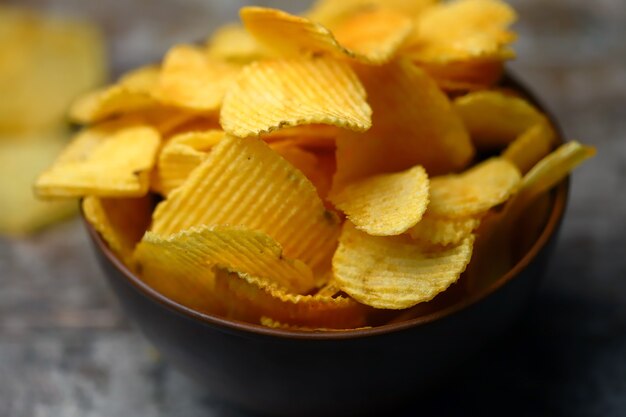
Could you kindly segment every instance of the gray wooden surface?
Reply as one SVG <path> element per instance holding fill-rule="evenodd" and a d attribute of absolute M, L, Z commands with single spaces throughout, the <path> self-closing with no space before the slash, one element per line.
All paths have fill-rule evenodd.
<path fill-rule="evenodd" d="M 598 146 L 598 157 L 575 173 L 568 214 L 554 260 L 534 307 L 515 332 L 488 348 L 429 400 L 418 404 L 406 413 L 445 416 L 465 415 L 554 416 L 626 416 L 626 3 L 622 0 L 515 0 L 521 16 L 518 60 L 511 66 L 551 105 L 569 137 Z M 78 222 L 73 220 L 29 239 L 9 240 L 0 238 L 0 417 L 75 417 L 240 416 L 237 412 L 215 403 L 176 370 L 163 363 L 145 339 L 129 325 L 105 283 Z M 52 9 L 56 12 L 90 16 L 101 22 L 112 41 L 113 66 L 117 70 L 155 58 L 173 42 L 199 38 L 224 16 L 236 16 L 230 9 L 246 2 L 139 0 L 124 2 L 84 2 L 80 0 L 19 0 L 19 4 Z M 285 0 L 292 10 L 300 7 Z"/>

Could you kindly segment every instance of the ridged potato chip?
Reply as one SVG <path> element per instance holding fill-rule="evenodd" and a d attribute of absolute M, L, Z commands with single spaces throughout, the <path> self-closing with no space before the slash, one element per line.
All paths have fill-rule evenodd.
<path fill-rule="evenodd" d="M 166 236 L 194 226 L 223 224 L 238 225 L 265 232 L 282 245 L 286 256 L 303 261 L 315 269 L 322 267 L 329 263 L 336 244 L 336 238 L 339 232 L 339 220 L 336 214 L 326 209 L 315 188 L 307 178 L 261 140 L 254 138 L 243 139 L 226 135 L 212 151 L 199 167 L 194 170 L 188 180 L 157 207 L 154 213 L 152 230 L 159 235 Z"/>
<path fill-rule="evenodd" d="M 369 102 L 373 110 L 373 127 L 362 135 L 344 131 L 337 139 L 337 172 L 333 181 L 333 187 L 339 189 L 353 181 L 372 175 L 404 170 L 422 164 L 430 175 L 439 175 L 464 168 L 473 158 L 474 150 L 467 132 L 458 115 L 454 112 L 448 99 L 424 71 L 404 59 L 379 67 L 359 66 L 357 71 L 366 88 Z"/>
<path fill-rule="evenodd" d="M 474 217 L 448 218 L 425 215 L 415 226 L 409 229 L 408 234 L 414 239 L 426 242 L 435 245 L 456 245 L 469 236 L 479 227 L 481 220 L 479 217 Z"/>
<path fill-rule="evenodd" d="M 129 126 L 118 128 L 123 122 L 115 122 L 88 129 L 80 133 L 49 169 L 43 172 L 36 181 L 35 191 L 39 197 L 78 197 L 88 195 L 104 197 L 140 197 L 148 192 L 150 171 L 154 164 L 157 150 L 160 144 L 160 135 L 154 128 L 143 125 Z"/>
<path fill-rule="evenodd" d="M 474 166 L 461 174 L 454 174 L 438 177 L 432 177 L 430 181 L 430 202 L 426 213 L 438 217 L 455 218 L 479 215 L 504 202 L 519 189 L 521 179 L 521 175 L 517 167 L 507 160 L 499 157 L 494 157 Z"/>
<path fill-rule="evenodd" d="M 401 309 L 408 308 L 419 303 L 428 301 L 457 281 L 469 262 L 472 254 L 473 236 L 468 237 L 457 246 L 447 247 L 438 247 L 416 241 L 405 235 L 389 237 L 372 236 L 357 230 L 350 222 L 346 222 L 341 235 L 339 246 L 333 258 L 333 268 L 335 279 L 342 290 L 363 304 L 382 309 Z"/>
<path fill-rule="evenodd" d="M 281 128 L 309 124 L 329 124 L 359 131 L 365 130 L 371 127 L 371 109 L 366 101 L 366 93 L 356 75 L 347 64 L 326 58 L 258 61 L 244 68 L 240 76 L 227 92 L 220 115 L 220 122 L 225 131 L 238 137 L 255 136 Z"/>
<path fill-rule="evenodd" d="M 240 65 L 214 59 L 210 59 L 202 49 L 187 45 L 179 45 L 172 48 L 165 57 L 158 85 L 155 92 L 156 97 L 161 103 L 201 112 L 210 112 L 219 110 L 227 90 L 235 80 L 241 69 Z"/>
<path fill-rule="evenodd" d="M 545 116 L 531 104 L 523 98 L 506 94 L 500 91 L 478 91 L 456 98 L 453 103 L 455 111 L 459 114 L 470 133 L 475 146 L 481 149 L 498 149 L 506 146 L 530 128 L 538 124 L 548 124 Z"/>
<path fill-rule="evenodd" d="M 554 130 L 547 123 L 540 123 L 527 130 L 512 142 L 509 145 L 502 153 L 502 157 L 514 163 L 519 169 L 522 174 L 526 173 L 538 162 L 549 153 L 556 139 Z"/>
<path fill-rule="evenodd" d="M 166 288 L 175 284 L 167 282 L 170 276 L 178 277 L 177 268 L 184 264 L 196 272 L 186 271 L 189 275 L 176 278 L 192 283 L 198 280 L 202 281 L 202 285 L 215 291 L 215 279 L 213 267 L 219 266 L 239 271 L 266 280 L 296 294 L 306 293 L 314 287 L 313 273 L 307 265 L 300 261 L 286 257 L 281 246 L 265 233 L 238 227 L 224 226 L 202 226 L 187 229 L 179 233 L 163 237 L 151 232 L 146 233 L 136 250 L 135 257 L 142 272 L 142 279 L 157 289 L 162 286 Z"/>
<path fill-rule="evenodd" d="M 157 175 L 161 193 L 166 196 L 172 191 L 180 186 L 189 177 L 190 173 L 206 159 L 211 148 L 215 146 L 224 136 L 224 132 L 219 130 L 212 130 L 208 131 L 194 131 L 173 136 L 169 140 L 163 147 L 159 155 L 157 166 Z"/>
<path fill-rule="evenodd" d="M 222 60 L 245 64 L 260 59 L 267 58 L 270 54 L 262 45 L 258 43 L 252 35 L 246 31 L 244 27 L 238 24 L 230 24 L 217 29 L 211 37 L 207 41 L 207 54 L 211 59 Z"/>
<path fill-rule="evenodd" d="M 147 196 L 138 198 L 101 198 L 93 196 L 86 196 L 82 202 L 82 209 L 85 217 L 106 242 L 111 250 L 119 256 L 126 265 L 132 265 L 133 254 L 135 248 L 150 225 L 153 203 L 151 197 Z"/>
<path fill-rule="evenodd" d="M 371 235 L 382 236 L 389 236 L 402 234 L 419 222 L 428 205 L 429 197 L 429 182 L 427 173 L 422 166 L 416 166 L 405 171 L 397 173 L 375 175 L 350 184 L 329 197 L 335 206 L 343 211 L 357 229 L 361 230 Z"/>
<path fill-rule="evenodd" d="M 304 17 L 289 14 L 280 10 L 260 7 L 243 7 L 239 13 L 246 29 L 262 44 L 282 56 L 314 56 L 324 54 L 337 58 L 350 57 L 366 63 L 381 64 L 390 60 L 406 38 L 411 34 L 413 27 L 412 21 L 409 17 L 387 9 L 372 10 L 353 15 L 336 28 L 335 36 L 330 30 L 318 23 Z"/>
<path fill-rule="evenodd" d="M 517 38 L 508 28 L 517 18 L 514 10 L 504 2 L 497 0 L 458 0 L 453 2 L 443 2 L 424 11 L 417 19 L 415 36 L 406 48 L 412 59 L 422 62 L 464 62 L 476 59 L 489 59 L 506 60 L 514 57 L 514 51 L 507 46 Z"/>
<path fill-rule="evenodd" d="M 267 316 L 289 325 L 318 328 L 347 328 L 363 326 L 365 322 L 365 307 L 349 298 L 343 297 L 332 297 L 320 295 L 299 295 L 287 292 L 282 288 L 266 281 L 244 273 L 232 272 L 220 268 L 216 272 L 216 292 L 228 307 L 226 315 L 231 318 L 252 322 L 260 323 L 261 317 Z"/>

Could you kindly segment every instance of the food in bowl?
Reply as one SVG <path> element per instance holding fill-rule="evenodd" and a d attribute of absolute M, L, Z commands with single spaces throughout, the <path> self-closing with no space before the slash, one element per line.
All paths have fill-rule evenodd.
<path fill-rule="evenodd" d="M 35 188 L 41 197 L 82 197 L 84 214 L 120 259 L 146 283 L 168 298 L 196 311 L 268 326 L 303 331 L 361 329 L 424 311 L 423 306 L 456 287 L 471 293 L 513 266 L 515 254 L 501 249 L 511 247 L 516 225 L 530 206 L 536 204 L 578 164 L 595 153 L 592 149 L 573 141 L 557 147 L 556 134 L 547 117 L 519 92 L 499 84 L 504 62 L 514 56 L 510 46 L 515 36 L 508 28 L 516 16 L 510 6 L 495 0 L 459 0 L 447 3 L 409 3 L 321 1 L 303 17 L 272 9 L 247 6 L 241 10 L 242 25 L 223 28 L 204 46 L 180 45 L 172 48 L 161 63 L 132 71 L 113 85 L 86 95 L 72 107 L 73 119 L 87 125 L 51 168 L 40 175 Z"/>

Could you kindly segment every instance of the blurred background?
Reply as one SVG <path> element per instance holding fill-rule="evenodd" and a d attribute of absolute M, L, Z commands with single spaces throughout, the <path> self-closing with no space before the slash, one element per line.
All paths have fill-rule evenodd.
<path fill-rule="evenodd" d="M 308 1 L 129 0 L 123 1 L 41 0 L 4 1 L 0 5 L 28 8 L 48 15 L 91 22 L 90 26 L 77 23 L 70 35 L 51 26 L 46 48 L 54 49 L 57 41 L 77 53 L 61 58 L 53 65 L 75 67 L 76 62 L 86 62 L 91 71 L 67 72 L 65 80 L 35 79 L 47 85 L 71 80 L 72 89 L 61 88 L 55 98 L 60 114 L 37 119 L 33 126 L 20 126 L 24 110 L 9 115 L 1 100 L 20 81 L 21 65 L 37 65 L 20 59 L 20 44 L 3 41 L 11 17 L 0 17 L 0 89 L 0 348 L 0 416 L 22 417 L 33 416 L 239 416 L 237 412 L 215 403 L 178 372 L 162 362 L 141 335 L 132 329 L 113 299 L 91 253 L 80 222 L 73 216 L 75 205 L 59 203 L 52 209 L 30 208 L 29 183 L 61 145 L 68 132 L 60 119 L 70 97 L 138 65 L 158 60 L 171 45 L 205 38 L 219 24 L 236 20 L 239 7 L 252 4 L 279 7 L 294 13 L 306 9 Z M 626 129 L 626 2 L 619 0 L 509 0 L 519 13 L 517 60 L 509 65 L 552 109 L 568 137 L 598 147 L 598 156 L 575 172 L 570 204 L 557 252 L 535 305 L 521 324 L 466 365 L 447 384 L 405 414 L 438 415 L 626 416 Z M 27 102 L 49 100 L 36 94 L 42 89 L 33 80 Z M 9 189 L 21 198 L 7 199 Z M 65 221 L 41 228 L 63 217 Z"/>

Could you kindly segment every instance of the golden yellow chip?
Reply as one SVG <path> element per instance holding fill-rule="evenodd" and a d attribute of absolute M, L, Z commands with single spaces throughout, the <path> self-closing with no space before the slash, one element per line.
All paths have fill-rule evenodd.
<path fill-rule="evenodd" d="M 193 171 L 187 181 L 158 206 L 153 215 L 153 231 L 159 235 L 166 236 L 194 226 L 224 224 L 241 226 L 265 232 L 282 245 L 286 256 L 303 261 L 316 270 L 328 264 L 334 250 L 339 229 L 339 220 L 335 213 L 326 210 L 313 185 L 303 174 L 260 140 L 255 138 L 242 139 L 226 135 L 210 153 L 200 166 Z"/>
<path fill-rule="evenodd" d="M 41 197 L 78 197 L 88 195 L 104 197 L 140 197 L 148 192 L 150 171 L 154 164 L 157 150 L 160 143 L 160 135 L 154 128 L 140 125 L 121 127 L 122 122 L 113 122 L 82 131 L 59 157 L 51 167 L 40 175 L 35 185 L 36 194 Z"/>
<path fill-rule="evenodd" d="M 207 54 L 211 59 L 220 60 L 224 60 L 239 63 L 248 63 L 260 59 L 268 57 L 269 53 L 265 48 L 256 41 L 252 35 L 246 31 L 244 27 L 238 24 L 230 24 L 220 27 L 207 41 Z"/>
<path fill-rule="evenodd" d="M 187 45 L 178 45 L 169 50 L 164 60 L 158 86 L 155 92 L 156 99 L 165 104 L 197 111 L 208 112 L 219 110 L 225 94 L 241 70 L 241 66 L 209 58 L 206 53 L 199 48 Z"/>
<path fill-rule="evenodd" d="M 430 300 L 456 282 L 470 260 L 472 252 L 473 236 L 464 239 L 459 245 L 451 247 L 438 247 L 416 241 L 405 235 L 389 237 L 372 236 L 357 230 L 350 222 L 346 222 L 341 235 L 339 246 L 333 258 L 333 269 L 336 280 L 341 289 L 361 303 L 383 309 L 403 309 Z"/>
<path fill-rule="evenodd" d="M 429 199 L 429 182 L 427 173 L 422 166 L 416 166 L 405 171 L 398 173 L 374 175 L 350 184 L 338 192 L 331 194 L 330 198 L 337 208 L 341 209 L 357 228 L 371 235 L 382 236 L 389 236 L 402 234 L 419 222 L 427 207 Z"/>
<path fill-rule="evenodd" d="M 334 179 L 333 187 L 340 189 L 351 182 L 372 175 L 403 170 L 422 164 L 430 175 L 439 175 L 464 168 L 472 159 L 474 152 L 469 136 L 460 119 L 453 111 L 448 99 L 424 71 L 404 59 L 381 67 L 359 66 L 358 73 L 365 86 L 373 112 L 373 127 L 362 135 L 344 131 L 337 139 L 337 172 Z"/>
<path fill-rule="evenodd" d="M 439 87 L 445 91 L 453 93 L 488 89 L 495 85 L 501 80 L 504 70 L 504 65 L 502 61 L 493 59 L 477 60 L 440 63 L 430 63 L 418 62 L 418 65 L 423 69 L 435 80 Z"/>
<path fill-rule="evenodd" d="M 465 61 L 476 59 L 491 59 L 504 60 L 514 57 L 514 52 L 507 46 L 516 39 L 516 35 L 507 29 L 516 19 L 515 11 L 504 2 L 497 0 L 459 0 L 452 2 L 443 2 L 424 11 L 417 19 L 415 36 L 406 47 L 406 52 L 415 60 L 422 62 L 435 62 L 439 63 Z"/>
<path fill-rule="evenodd" d="M 240 76 L 227 92 L 221 112 L 220 121 L 225 131 L 236 136 L 243 137 L 262 134 L 284 127 L 318 123 L 339 126 L 358 131 L 367 130 L 371 125 L 371 109 L 366 101 L 366 93 L 356 75 L 347 64 L 326 58 L 258 61 L 244 68 Z"/>
<path fill-rule="evenodd" d="M 469 236 L 477 229 L 480 224 L 480 218 L 475 217 L 448 218 L 425 215 L 417 224 L 407 231 L 412 238 L 435 245 L 456 245 Z"/>
<path fill-rule="evenodd" d="M 522 174 L 526 173 L 538 162 L 544 157 L 549 154 L 556 137 L 553 129 L 547 123 L 540 123 L 532 127 L 522 134 L 510 144 L 502 154 L 502 157 L 514 163 L 520 170 Z"/>
<path fill-rule="evenodd" d="M 170 138 L 163 148 L 159 155 L 157 167 L 157 180 L 160 186 L 159 190 L 163 195 L 167 195 L 173 190 L 181 185 L 189 177 L 190 173 L 206 159 L 211 148 L 217 144 L 224 136 L 224 132 L 219 130 L 212 130 L 208 131 L 195 131 L 176 135 Z"/>
<path fill-rule="evenodd" d="M 330 150 L 334 151 L 336 138 L 341 131 L 341 128 L 331 125 L 312 124 L 308 125 L 303 125 L 276 130 L 262 136 L 263 140 L 269 143 L 288 143 L 292 145 L 306 148 L 310 148 Z"/>
<path fill-rule="evenodd" d="M 76 213 L 77 201 L 38 201 L 33 194 L 32 185 L 41 171 L 51 164 L 66 144 L 67 131 L 62 130 L 55 132 L 34 134 L 15 138 L 0 135 L 0 234 L 23 235 L 36 231 L 47 225 Z"/>
<path fill-rule="evenodd" d="M 185 230 L 167 237 L 162 237 L 152 232 L 148 232 L 137 247 L 135 256 L 141 271 L 142 279 L 166 296 L 174 293 L 178 297 L 185 297 L 177 286 L 183 287 L 197 285 L 215 290 L 215 283 L 213 267 L 217 265 L 236 270 L 261 278 L 296 293 L 306 293 L 314 287 L 313 274 L 309 267 L 299 260 L 290 259 L 286 257 L 281 246 L 269 236 L 259 231 L 227 226 L 203 226 Z"/>
<path fill-rule="evenodd" d="M 363 326 L 365 322 L 365 307 L 349 298 L 343 297 L 333 297 L 318 295 L 299 295 L 290 293 L 278 286 L 269 283 L 265 280 L 242 273 L 230 272 L 219 268 L 216 272 L 216 292 L 228 307 L 226 315 L 231 318 L 259 323 L 262 316 L 269 316 L 276 320 L 290 325 L 317 328 L 335 328 L 339 329 Z"/>
<path fill-rule="evenodd" d="M 347 19 L 361 12 L 383 8 L 398 12 L 409 17 L 415 17 L 429 7 L 437 3 L 438 0 L 344 0 L 340 1 L 334 0 L 318 0 L 314 4 L 305 14 L 306 17 L 327 27 L 333 30 L 341 24 Z"/>
<path fill-rule="evenodd" d="M 106 71 L 104 43 L 100 33 L 95 26 L 86 22 L 62 19 L 42 15 L 25 9 L 0 5 L 0 133 L 22 138 L 26 132 L 38 132 L 49 129 L 55 129 L 64 124 L 67 109 L 71 102 L 80 94 L 102 83 L 106 77 Z"/>
<path fill-rule="evenodd" d="M 499 149 L 506 146 L 530 128 L 538 124 L 548 124 L 544 115 L 525 99 L 498 91 L 477 91 L 457 98 L 454 102 L 454 108 L 460 116 L 470 132 L 472 140 L 477 147 L 483 149 Z"/>
<path fill-rule="evenodd" d="M 126 265 L 132 266 L 132 258 L 135 247 L 147 230 L 151 220 L 151 214 L 153 206 L 152 199 L 148 196 L 137 198 L 117 198 L 113 199 L 88 196 L 83 199 L 82 204 L 83 213 L 89 222 L 108 244 L 109 248 L 119 256 Z"/>
<path fill-rule="evenodd" d="M 504 202 L 519 189 L 521 179 L 521 175 L 517 167 L 507 160 L 502 158 L 494 157 L 474 166 L 460 175 L 450 175 L 430 178 L 430 201 L 427 213 L 434 216 L 451 218 L 466 217 L 479 215 Z"/>
<path fill-rule="evenodd" d="M 275 9 L 256 7 L 243 7 L 240 12 L 241 19 L 245 27 L 261 44 L 283 56 L 315 56 L 324 54 L 337 58 L 350 57 L 366 63 L 381 64 L 390 60 L 402 43 L 412 33 L 413 25 L 411 19 L 399 13 L 384 9 L 365 11 L 346 20 L 336 30 L 336 37 L 325 27 L 305 17 L 297 16 Z"/>

